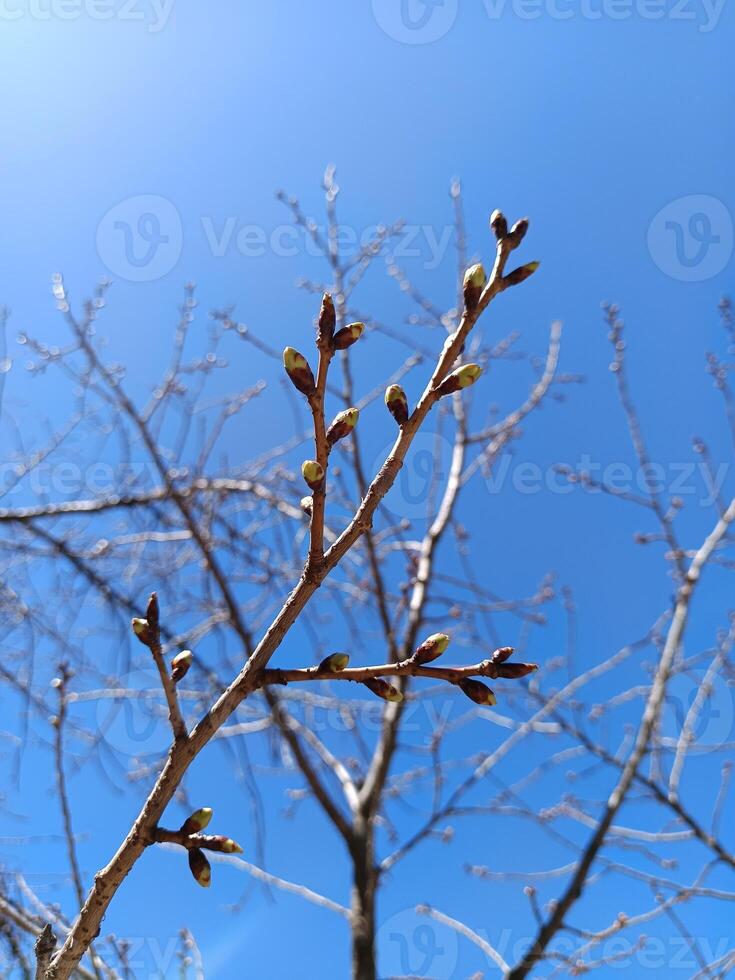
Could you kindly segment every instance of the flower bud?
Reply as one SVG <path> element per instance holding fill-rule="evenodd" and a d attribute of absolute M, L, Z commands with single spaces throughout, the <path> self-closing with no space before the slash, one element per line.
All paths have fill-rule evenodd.
<path fill-rule="evenodd" d="M 348 348 L 354 344 L 362 335 L 365 328 L 365 324 L 361 322 L 354 322 L 341 329 L 334 335 L 332 343 L 335 350 L 343 350 Z"/>
<path fill-rule="evenodd" d="M 446 650 L 450 642 L 450 638 L 447 634 L 441 633 L 437 633 L 428 637 L 416 650 L 413 657 L 418 663 L 423 664 L 429 663 L 440 657 Z"/>
<path fill-rule="evenodd" d="M 171 660 L 171 679 L 175 685 L 188 673 L 193 661 L 193 653 L 189 650 L 183 650 Z"/>
<path fill-rule="evenodd" d="M 517 268 L 503 278 L 507 286 L 517 285 L 523 282 L 536 272 L 541 262 L 535 261 Z"/>
<path fill-rule="evenodd" d="M 463 290 L 465 305 L 470 312 L 476 308 L 487 280 L 486 274 L 483 266 L 479 263 L 468 268 L 465 274 L 463 284 Z"/>
<path fill-rule="evenodd" d="M 508 236 L 513 248 L 517 248 L 521 243 L 527 233 L 529 226 L 529 218 L 523 218 L 514 224 Z"/>
<path fill-rule="evenodd" d="M 302 465 L 302 474 L 305 481 L 309 488 L 315 491 L 319 489 L 322 485 L 325 477 L 324 469 L 318 461 L 312 460 L 307 460 Z"/>
<path fill-rule="evenodd" d="M 199 809 L 192 813 L 182 825 L 180 829 L 181 833 L 188 835 L 199 833 L 207 827 L 212 819 L 213 813 L 213 808 L 205 807 Z"/>
<path fill-rule="evenodd" d="M 407 397 L 402 387 L 397 384 L 393 384 L 386 389 L 385 396 L 385 403 L 389 411 L 397 423 L 401 426 L 408 420 L 409 412 Z"/>
<path fill-rule="evenodd" d="M 310 396 L 315 391 L 315 380 L 311 369 L 305 357 L 292 347 L 286 347 L 283 353 L 283 359 L 284 367 L 289 377 L 296 388 L 305 395 Z"/>
<path fill-rule="evenodd" d="M 144 645 L 148 645 L 153 638 L 153 632 L 147 619 L 143 618 L 132 618 L 132 629 L 136 636 Z"/>
<path fill-rule="evenodd" d="M 467 364 L 457 369 L 447 376 L 441 384 L 435 389 L 438 396 L 441 397 L 469 387 L 475 383 L 482 373 L 482 368 L 476 364 Z"/>
<path fill-rule="evenodd" d="M 159 607 L 157 593 L 153 592 L 150 596 L 146 611 L 146 618 L 149 624 L 153 629 L 157 629 L 159 625 Z"/>
<path fill-rule="evenodd" d="M 497 677 L 507 679 L 519 679 L 525 677 L 538 670 L 538 665 L 529 663 L 507 663 L 498 665 L 496 668 Z"/>
<path fill-rule="evenodd" d="M 477 704 L 485 706 L 492 706 L 497 703 L 495 695 L 491 689 L 481 682 L 468 678 L 462 678 L 458 683 L 465 695 L 471 700 Z"/>
<path fill-rule="evenodd" d="M 344 653 L 335 653 L 322 660 L 317 669 L 318 672 L 338 673 L 345 669 L 349 663 L 349 656 Z"/>
<path fill-rule="evenodd" d="M 340 440 L 349 434 L 354 429 L 359 417 L 359 412 L 357 408 L 352 407 L 338 414 L 333 421 L 326 433 L 327 441 L 330 449 Z"/>
<path fill-rule="evenodd" d="M 395 703 L 400 703 L 403 699 L 403 695 L 401 691 L 381 678 L 376 678 L 363 681 L 364 685 L 376 695 L 384 700 Z"/>
<path fill-rule="evenodd" d="M 221 835 L 205 835 L 197 840 L 201 847 L 211 851 L 228 854 L 238 854 L 243 853 L 243 849 L 234 839 Z"/>
<path fill-rule="evenodd" d="M 495 650 L 490 659 L 493 664 L 501 664 L 510 658 L 514 652 L 514 648 L 509 646 L 507 647 L 503 647 Z"/>
<path fill-rule="evenodd" d="M 209 862 L 200 849 L 193 848 L 188 850 L 188 860 L 190 869 L 194 878 L 201 887 L 208 888 L 211 884 L 211 867 Z"/>
<path fill-rule="evenodd" d="M 508 226 L 506 218 L 501 211 L 496 209 L 492 214 L 490 220 L 490 226 L 497 239 L 500 240 L 506 237 L 508 233 Z"/>
<path fill-rule="evenodd" d="M 318 320 L 318 341 L 327 344 L 331 342 L 333 337 L 336 323 L 336 318 L 335 309 L 332 297 L 329 293 L 324 293 L 320 312 Z"/>

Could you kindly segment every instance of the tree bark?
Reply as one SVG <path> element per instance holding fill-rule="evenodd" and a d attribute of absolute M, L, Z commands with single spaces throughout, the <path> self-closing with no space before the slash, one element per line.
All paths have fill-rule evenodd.
<path fill-rule="evenodd" d="M 374 842 L 372 822 L 359 819 L 355 823 L 353 844 L 351 851 L 353 862 L 353 884 L 351 904 L 352 952 L 352 980 L 377 980 L 375 948 L 376 919 L 375 914 L 377 875 L 374 859 Z"/>

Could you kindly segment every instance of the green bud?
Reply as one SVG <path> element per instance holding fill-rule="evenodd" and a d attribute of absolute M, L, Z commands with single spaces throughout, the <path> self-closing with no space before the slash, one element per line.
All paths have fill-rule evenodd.
<path fill-rule="evenodd" d="M 437 633 L 428 637 L 416 650 L 413 656 L 418 663 L 424 664 L 429 663 L 437 659 L 445 652 L 450 642 L 450 638 L 447 634 L 441 633 Z"/>
<path fill-rule="evenodd" d="M 147 619 L 143 618 L 132 618 L 132 628 L 135 635 L 144 645 L 148 645 L 153 638 L 153 632 Z"/>
<path fill-rule="evenodd" d="M 403 695 L 401 691 L 381 678 L 376 678 L 363 681 L 364 685 L 376 695 L 384 700 L 395 703 L 399 703 L 403 701 Z"/>
<path fill-rule="evenodd" d="M 289 377 L 296 388 L 305 395 L 310 396 L 315 391 L 315 382 L 312 370 L 304 356 L 291 347 L 285 347 L 283 354 L 283 359 L 284 367 Z"/>
<path fill-rule="evenodd" d="M 468 268 L 465 274 L 463 284 L 463 291 L 466 308 L 471 311 L 476 308 L 487 280 L 486 274 L 483 266 L 479 263 Z"/>
<path fill-rule="evenodd" d="M 403 425 L 408 420 L 409 414 L 408 403 L 406 394 L 402 387 L 397 384 L 393 384 L 386 389 L 385 396 L 385 403 L 390 413 L 399 425 Z"/>
<path fill-rule="evenodd" d="M 436 390 L 437 395 L 441 397 L 469 387 L 475 383 L 482 374 L 482 368 L 476 364 L 467 364 L 457 369 L 445 378 L 441 383 Z"/>
<path fill-rule="evenodd" d="M 509 286 L 517 285 L 523 282 L 536 272 L 540 265 L 539 261 L 533 261 L 514 270 L 504 277 L 504 282 Z"/>
<path fill-rule="evenodd" d="M 199 809 L 192 813 L 182 825 L 180 831 L 184 834 L 189 835 L 199 833 L 207 827 L 212 819 L 213 813 L 213 808 L 205 807 Z"/>
<path fill-rule="evenodd" d="M 326 433 L 328 446 L 331 448 L 340 440 L 352 432 L 356 425 L 359 417 L 359 412 L 357 408 L 352 407 L 338 414 L 333 421 Z"/>
<path fill-rule="evenodd" d="M 349 663 L 349 656 L 344 653 L 334 653 L 323 660 L 317 668 L 318 672 L 338 673 L 345 669 Z"/>
<path fill-rule="evenodd" d="M 200 849 L 193 848 L 188 850 L 188 860 L 190 869 L 194 878 L 201 887 L 209 888 L 211 884 L 211 867 L 209 862 Z"/>
<path fill-rule="evenodd" d="M 325 475 L 324 470 L 320 463 L 314 460 L 307 460 L 302 465 L 302 474 L 305 481 L 309 488 L 315 491 L 319 489 L 323 483 Z"/>
<path fill-rule="evenodd" d="M 484 706 L 492 706 L 497 703 L 495 695 L 491 689 L 481 682 L 468 678 L 462 678 L 459 682 L 459 686 L 468 698 L 477 704 Z"/>
<path fill-rule="evenodd" d="M 191 650 L 183 650 L 171 660 L 171 679 L 175 684 L 182 680 L 191 667 L 193 660 L 193 655 Z"/>
<path fill-rule="evenodd" d="M 365 324 L 361 322 L 357 322 L 347 325 L 336 333 L 333 338 L 333 346 L 335 350 L 343 350 L 348 348 L 360 339 L 365 329 Z"/>

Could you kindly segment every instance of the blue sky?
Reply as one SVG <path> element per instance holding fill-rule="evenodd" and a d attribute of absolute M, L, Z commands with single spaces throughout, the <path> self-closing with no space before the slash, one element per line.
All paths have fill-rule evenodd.
<path fill-rule="evenodd" d="M 607 298 L 621 304 L 626 317 L 631 379 L 655 460 L 673 471 L 692 460 L 691 436 L 705 436 L 718 459 L 732 459 L 719 400 L 704 372 L 704 351 L 723 348 L 716 304 L 732 288 L 734 135 L 731 61 L 735 10 L 713 0 L 448 1 L 423 11 L 418 0 L 383 0 L 248 3 L 138 0 L 1 2 L 0 300 L 12 310 L 6 397 L 15 417 L 51 415 L 66 389 L 57 377 L 29 383 L 13 337 L 24 328 L 62 345 L 66 329 L 52 307 L 51 274 L 61 270 L 73 300 L 83 300 L 103 274 L 115 279 L 105 323 L 111 358 L 164 363 L 184 282 L 196 280 L 202 310 L 234 302 L 239 317 L 276 348 L 296 342 L 313 314 L 313 300 L 293 286 L 299 274 L 318 274 L 319 264 L 288 231 L 289 215 L 274 195 L 280 187 L 298 196 L 310 214 L 321 210 L 320 182 L 326 163 L 337 163 L 342 218 L 357 235 L 378 222 L 404 217 L 410 226 L 402 263 L 440 306 L 454 302 L 454 258 L 444 236 L 451 223 L 449 180 L 462 177 L 471 252 L 490 259 L 487 216 L 495 206 L 533 221 L 523 256 L 543 260 L 537 277 L 493 308 L 487 330 L 523 332 L 523 347 L 542 353 L 551 320 L 564 320 L 563 371 L 583 373 L 587 381 L 531 421 L 516 456 L 546 470 L 556 462 L 633 462 L 615 395 L 600 305 Z M 574 589 L 579 608 L 579 660 L 590 665 L 643 632 L 669 599 L 661 552 L 636 548 L 631 539 L 643 519 L 620 502 L 575 494 L 523 494 L 506 485 L 497 496 L 475 488 L 462 519 L 479 525 L 478 552 L 504 556 L 503 593 L 527 594 L 550 567 Z M 244 912 L 233 918 L 217 904 L 237 900 L 243 881 L 227 881 L 224 894 L 193 892 L 169 855 L 160 855 L 154 868 L 138 866 L 111 913 L 111 928 L 138 930 L 148 963 L 182 921 L 172 899 L 183 892 L 212 977 L 290 977 L 296 947 L 326 980 L 345 976 L 348 932 L 339 920 L 292 897 L 253 894 Z M 481 906 L 493 890 L 462 877 L 463 849 L 455 845 L 439 852 L 441 875 L 428 875 L 436 844 L 405 865 L 401 881 L 389 882 L 380 915 L 389 933 L 418 901 L 434 901 L 498 937 L 492 913 Z M 348 867 L 331 852 L 302 846 L 321 824 L 314 814 L 281 828 L 270 867 L 346 901 Z M 97 828 L 82 852 L 88 873 L 104 861 L 130 821 L 127 809 L 96 801 L 94 781 L 81 775 L 74 788 Z M 20 815 L 50 810 L 36 832 L 57 833 L 49 757 L 39 752 L 21 786 L 8 791 L 9 808 Z M 373 276 L 360 301 L 380 319 L 397 323 L 407 309 L 388 277 Z M 240 434 L 252 455 L 272 445 L 292 421 L 274 411 Z M 726 585 L 717 579 L 691 642 L 709 645 L 727 602 Z M 713 523 L 696 472 L 685 522 L 695 543 Z M 274 364 L 245 348 L 237 367 L 242 384 L 278 380 Z M 66 864 L 59 844 L 39 847 L 36 870 L 61 874 Z M 507 406 L 528 375 L 500 373 L 492 397 Z M 483 965 L 475 951 L 459 942 L 456 970 L 440 976 L 468 976 Z M 241 819 L 242 798 L 217 802 L 224 821 Z M 192 795 L 213 789 L 203 766 L 192 773 Z M 724 922 L 710 918 L 700 928 L 715 939 L 727 931 Z M 386 442 L 380 431 L 367 428 L 365 438 L 376 454 Z M 160 885 L 160 923 L 151 926 L 150 901 Z M 507 900 L 510 917 L 526 914 L 523 896 Z M 21 832 L 0 812 L 0 837 Z M 0 844 L 0 860 L 13 864 L 13 847 Z M 142 368 L 138 392 L 152 380 Z"/>

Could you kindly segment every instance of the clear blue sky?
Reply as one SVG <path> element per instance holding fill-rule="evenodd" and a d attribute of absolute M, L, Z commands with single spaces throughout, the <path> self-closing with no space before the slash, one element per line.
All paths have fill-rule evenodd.
<path fill-rule="evenodd" d="M 25 327 L 59 345 L 66 335 L 50 294 L 50 274 L 62 270 L 73 299 L 82 300 L 102 274 L 116 279 L 105 328 L 113 357 L 165 359 L 183 283 L 197 280 L 202 309 L 236 302 L 238 314 L 276 348 L 297 340 L 313 312 L 309 298 L 292 286 L 297 276 L 319 266 L 279 232 L 289 219 L 273 192 L 284 187 L 314 213 L 321 206 L 319 183 L 326 163 L 337 163 L 343 219 L 358 230 L 403 216 L 416 230 L 417 257 L 405 260 L 418 282 L 441 305 L 453 302 L 453 257 L 434 263 L 435 245 L 452 219 L 446 188 L 454 174 L 463 180 L 471 250 L 489 258 L 487 216 L 494 207 L 533 219 L 526 256 L 544 261 L 537 278 L 492 313 L 497 336 L 522 329 L 525 347 L 542 352 L 551 319 L 565 321 L 564 371 L 585 373 L 588 382 L 530 424 L 517 454 L 536 463 L 631 460 L 611 377 L 599 302 L 613 298 L 626 314 L 632 379 L 655 459 L 667 465 L 688 462 L 692 434 L 707 436 L 720 458 L 729 458 L 720 404 L 703 370 L 705 349 L 722 349 L 716 304 L 732 287 L 733 160 L 735 156 L 732 61 L 735 10 L 713 0 L 612 0 L 446 1 L 434 8 L 397 0 L 202 3 L 192 0 L 84 2 L 0 0 L 0 221 L 0 301 L 12 309 L 8 398 L 30 400 L 35 414 L 52 414 L 59 378 L 29 384 L 12 337 Z M 579 606 L 580 660 L 590 665 L 641 633 L 666 602 L 668 586 L 660 555 L 632 545 L 642 517 L 600 497 L 515 493 L 507 490 L 493 502 L 478 494 L 464 519 L 480 524 L 478 545 L 508 558 L 504 594 L 523 594 L 550 567 L 574 589 Z M 218 868 L 221 890 L 195 891 L 166 854 L 134 873 L 114 905 L 108 927 L 144 937 L 146 969 L 156 976 L 151 952 L 186 918 L 199 936 L 212 980 L 250 976 L 272 980 L 291 976 L 296 946 L 324 980 L 345 976 L 348 936 L 341 921 L 294 898 L 253 893 L 244 912 L 231 918 L 221 905 L 237 900 L 244 882 Z M 427 875 L 430 847 L 387 888 L 380 912 L 385 922 L 426 899 L 497 937 L 497 908 L 461 873 L 462 848 L 438 851 L 437 876 Z M 279 826 L 270 866 L 346 901 L 346 863 L 298 839 L 321 825 L 315 817 Z M 81 853 L 88 874 L 109 856 L 130 816 L 117 800 L 98 796 L 91 779 L 79 776 L 72 789 L 89 810 L 93 835 Z M 49 757 L 39 753 L 35 770 L 6 796 L 10 811 L 33 815 L 36 833 L 58 832 Z M 405 313 L 391 281 L 377 279 L 363 305 L 387 322 Z M 239 366 L 244 383 L 277 378 L 273 364 L 248 350 Z M 715 590 L 711 615 L 691 641 L 709 645 L 727 599 Z M 36 869 L 61 874 L 66 863 L 57 843 L 38 849 Z M 277 436 L 281 419 L 247 432 L 248 448 L 257 453 Z M 467 976 L 484 965 L 475 950 L 460 943 L 455 977 Z M 712 521 L 694 496 L 687 519 L 694 542 Z M 192 774 L 192 791 L 213 792 L 212 774 L 202 765 Z M 219 798 L 218 811 L 236 822 L 243 804 Z M 727 935 L 724 920 L 700 922 L 700 935 Z M 0 837 L 23 833 L 21 825 L 0 815 Z M 0 860 L 13 865 L 18 852 L 0 843 Z M 127 251 L 122 246 L 125 226 L 140 234 Z M 508 912 L 524 922 L 524 899 Z M 270 810 L 282 805 L 275 788 Z"/>

